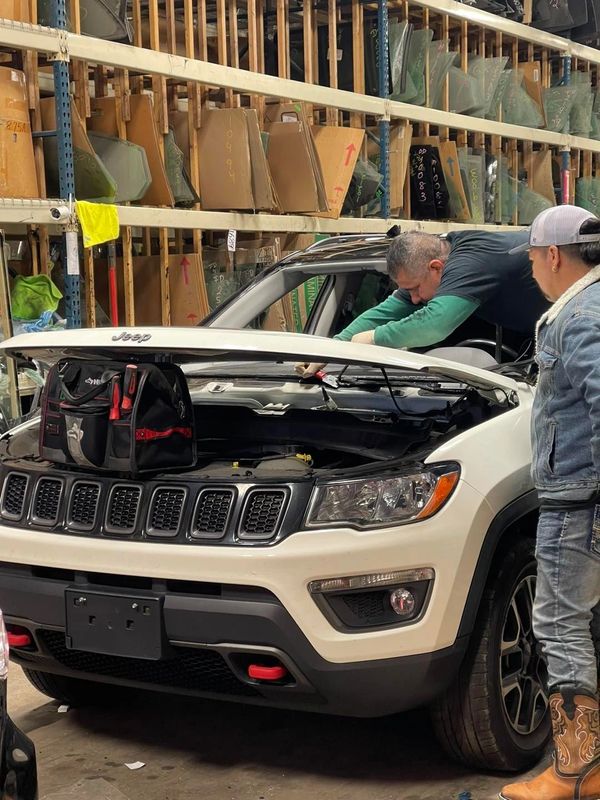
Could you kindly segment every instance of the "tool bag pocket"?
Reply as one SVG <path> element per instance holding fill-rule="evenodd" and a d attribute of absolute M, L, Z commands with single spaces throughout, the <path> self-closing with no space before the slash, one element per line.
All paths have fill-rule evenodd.
<path fill-rule="evenodd" d="M 192 405 L 184 375 L 176 365 L 134 364 L 67 359 L 57 363 L 50 371 L 43 394 L 40 436 L 40 455 L 50 461 L 90 469 L 135 473 L 193 466 L 196 458 Z"/>

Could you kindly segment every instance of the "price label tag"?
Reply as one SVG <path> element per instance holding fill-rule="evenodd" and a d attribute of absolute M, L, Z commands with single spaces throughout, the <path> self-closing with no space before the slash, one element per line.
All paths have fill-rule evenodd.
<path fill-rule="evenodd" d="M 78 237 L 76 231 L 67 231 L 65 235 L 66 237 L 66 249 L 67 275 L 80 276 L 80 269 L 78 245 Z"/>
<path fill-rule="evenodd" d="M 227 238 L 227 248 L 229 252 L 235 252 L 236 248 L 237 236 L 237 230 L 229 230 Z"/>

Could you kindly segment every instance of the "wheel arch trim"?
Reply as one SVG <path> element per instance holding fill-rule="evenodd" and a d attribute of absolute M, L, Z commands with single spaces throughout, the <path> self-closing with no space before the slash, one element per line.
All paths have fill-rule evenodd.
<path fill-rule="evenodd" d="M 473 630 L 485 587 L 487 583 L 494 558 L 504 537 L 511 528 L 522 519 L 539 508 L 539 502 L 536 490 L 531 490 L 516 499 L 498 513 L 489 527 L 484 538 L 465 604 L 457 637 L 470 636 Z"/>

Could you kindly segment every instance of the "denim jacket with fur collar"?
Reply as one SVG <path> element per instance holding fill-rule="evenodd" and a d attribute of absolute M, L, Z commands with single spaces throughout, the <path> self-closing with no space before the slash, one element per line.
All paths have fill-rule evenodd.
<path fill-rule="evenodd" d="M 541 499 L 561 501 L 584 501 L 600 494 L 600 264 L 564 293 L 538 323 L 536 357 L 539 367 L 538 385 L 533 406 L 531 424 L 533 453 L 532 468 L 533 479 Z"/>

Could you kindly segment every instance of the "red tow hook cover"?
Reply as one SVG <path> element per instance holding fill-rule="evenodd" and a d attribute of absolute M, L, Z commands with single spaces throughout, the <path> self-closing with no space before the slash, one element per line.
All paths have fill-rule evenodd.
<path fill-rule="evenodd" d="M 7 637 L 9 647 L 13 648 L 26 647 L 32 645 L 32 640 L 30 635 L 26 633 L 13 633 L 8 630 Z"/>
<path fill-rule="evenodd" d="M 253 679 L 264 681 L 277 681 L 283 679 L 288 673 L 287 669 L 281 665 L 275 666 L 265 666 L 252 664 L 248 666 L 248 676 Z"/>

